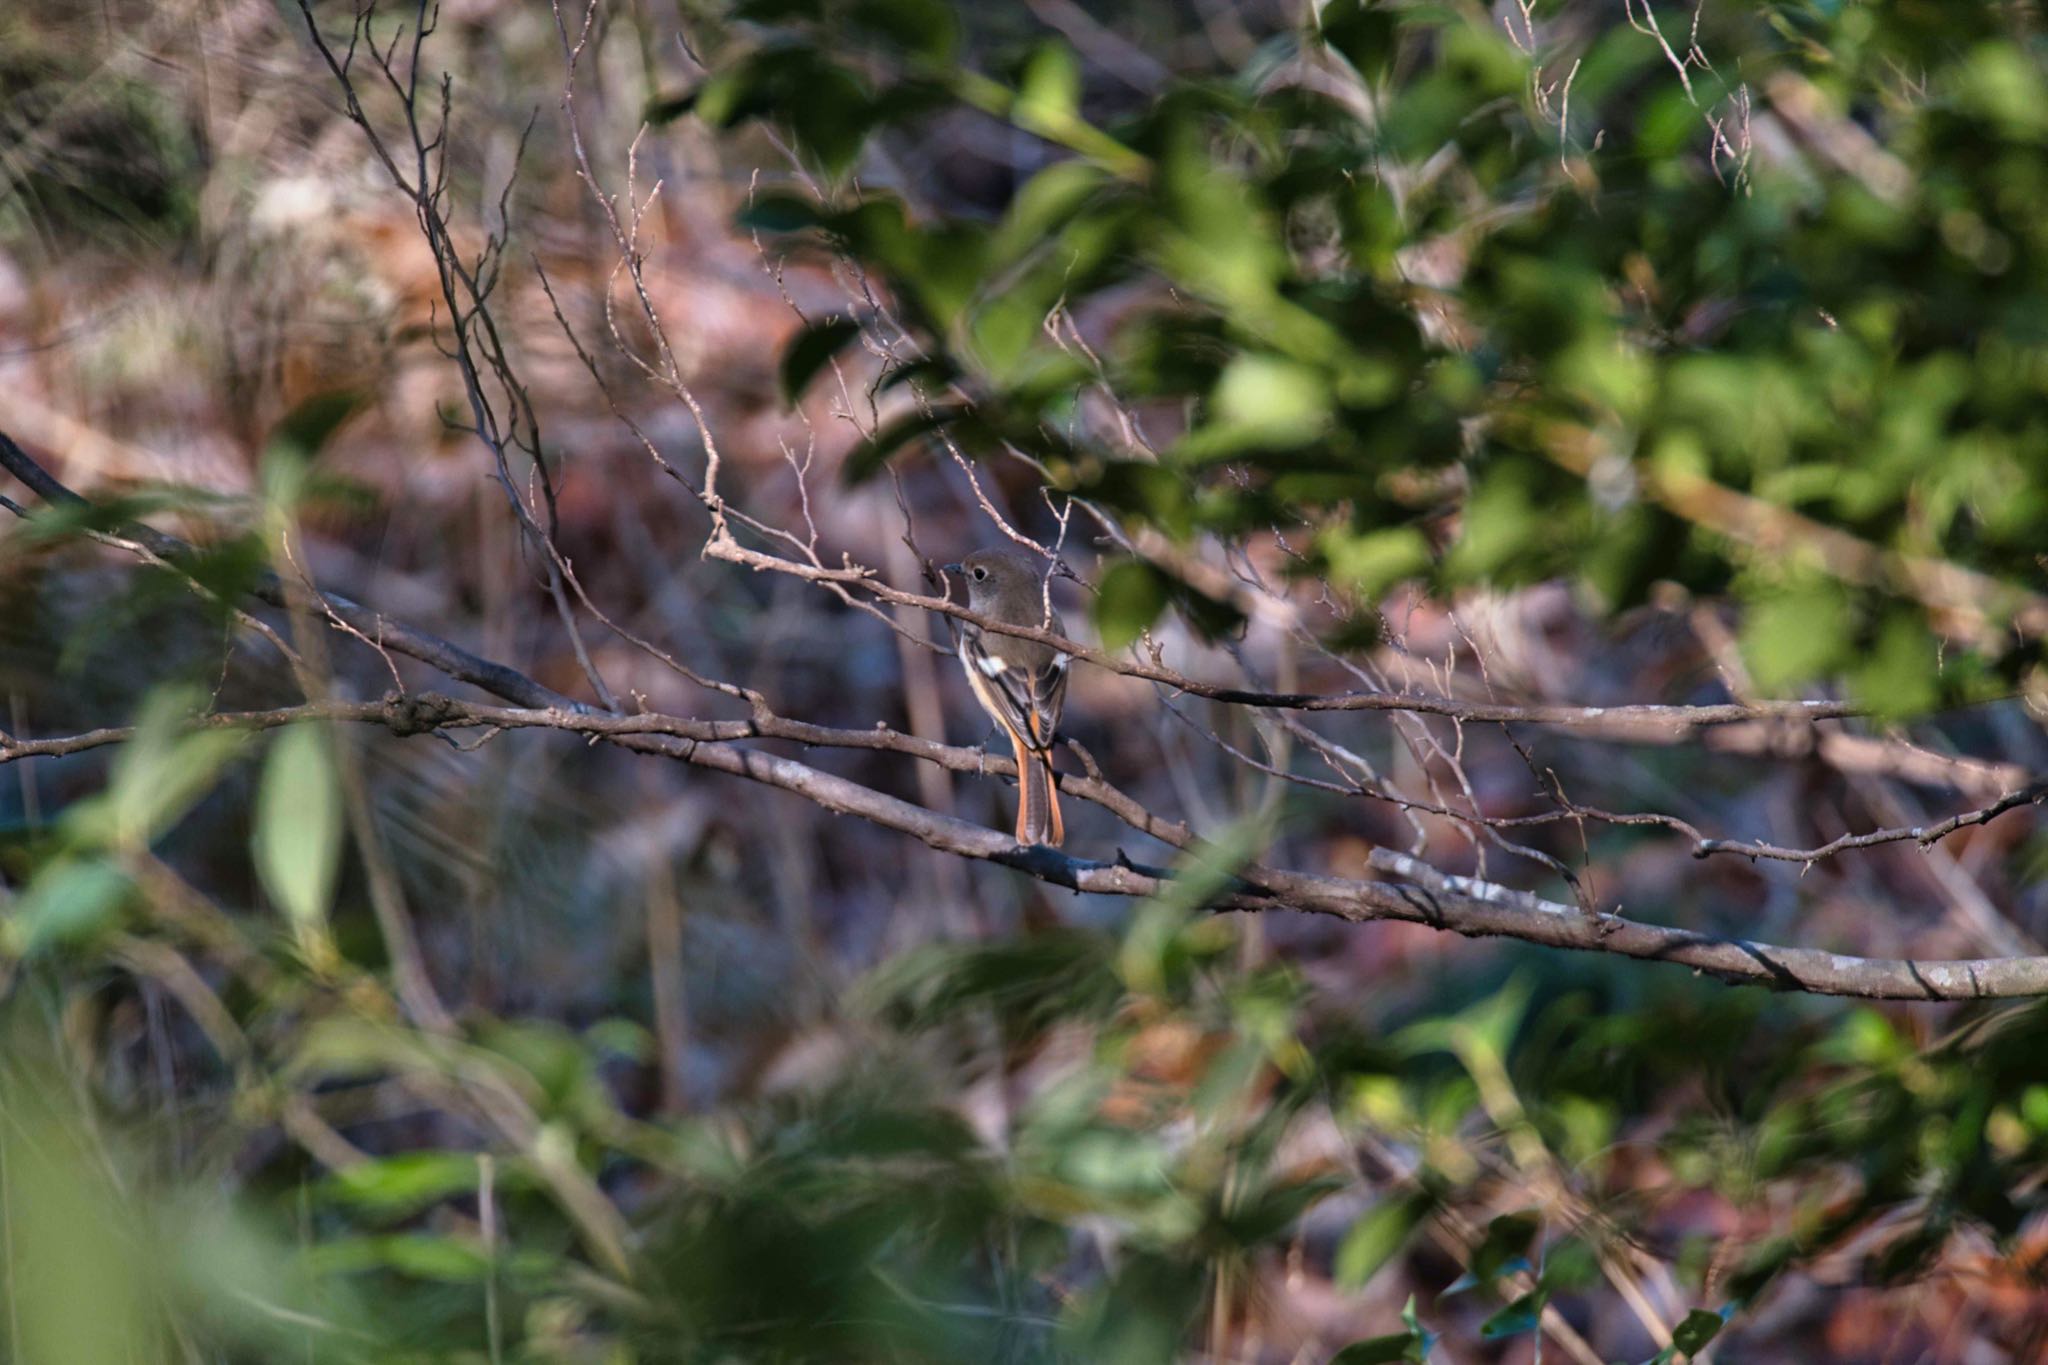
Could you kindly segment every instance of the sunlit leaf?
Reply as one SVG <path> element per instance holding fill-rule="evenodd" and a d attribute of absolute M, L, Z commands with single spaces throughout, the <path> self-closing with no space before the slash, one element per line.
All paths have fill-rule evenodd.
<path fill-rule="evenodd" d="M 311 722 L 286 727 L 272 742 L 259 790 L 253 844 L 255 864 L 265 888 L 297 931 L 312 932 L 325 923 L 339 872 L 343 825 L 338 776 L 329 732 L 323 724 Z"/>
<path fill-rule="evenodd" d="M 1308 366 L 1273 356 L 1249 354 L 1234 358 L 1219 380 L 1213 399 L 1218 418 L 1249 440 L 1268 446 L 1287 446 L 1307 441 L 1321 432 L 1329 419 L 1331 396 L 1327 379 Z"/>
<path fill-rule="evenodd" d="M 1332 1275 L 1340 1288 L 1351 1290 L 1363 1287 L 1401 1250 L 1413 1230 L 1429 1210 L 1430 1202 L 1425 1195 L 1413 1195 L 1382 1200 L 1355 1222 L 1338 1247 Z"/>
<path fill-rule="evenodd" d="M 12 905 L 5 920 L 5 943 L 10 952 L 28 954 L 58 946 L 88 942 L 113 924 L 132 886 L 127 876 L 104 858 L 84 856 L 59 860 L 44 868 Z"/>
<path fill-rule="evenodd" d="M 1412 527 L 1399 527 L 1363 533 L 1329 532 L 1317 542 L 1329 561 L 1330 575 L 1369 602 L 1377 600 L 1388 588 L 1427 569 L 1430 562 L 1429 546 L 1420 532 Z"/>
<path fill-rule="evenodd" d="M 226 728 L 189 729 L 189 721 L 202 698 L 195 692 L 173 688 L 153 692 L 136 722 L 134 736 L 117 751 L 105 796 L 75 809 L 70 824 L 86 842 L 142 848 L 154 844 L 211 788 L 223 767 L 249 742 L 246 733 Z"/>
<path fill-rule="evenodd" d="M 371 1159 L 332 1172 L 318 1189 L 323 1198 L 379 1218 L 406 1216 L 448 1198 L 474 1194 L 482 1181 L 475 1153 L 418 1150 Z M 500 1162 L 493 1178 L 495 1185 L 529 1184 L 516 1165 Z"/>
<path fill-rule="evenodd" d="M 1937 671 L 1943 650 L 1916 612 L 1900 610 L 1889 614 L 1880 628 L 1874 646 L 1864 652 L 1849 677 L 1851 694 L 1881 715 L 1896 718 L 1919 714 L 1933 708 L 1941 697 Z"/>
<path fill-rule="evenodd" d="M 1741 641 L 1744 658 L 1759 686 L 1775 694 L 1795 689 L 1838 666 L 1846 657 L 1854 637 L 1850 603 L 1837 585 L 1818 580 L 1770 594 L 1750 606 L 1742 624 Z"/>
<path fill-rule="evenodd" d="M 1058 132 L 1078 116 L 1081 85 L 1079 63 L 1064 42 L 1048 41 L 1039 46 L 1026 64 L 1020 80 L 1011 115 L 1022 128 Z"/>
<path fill-rule="evenodd" d="M 1169 589 L 1164 575 L 1150 564 L 1140 560 L 1122 560 L 1109 567 L 1099 581 L 1093 610 L 1097 627 L 1106 648 L 1121 649 L 1134 642 L 1153 626 L 1169 601 Z"/>
<path fill-rule="evenodd" d="M 369 1270 L 389 1270 L 412 1278 L 452 1284 L 475 1284 L 492 1274 L 492 1259 L 481 1245 L 468 1239 L 419 1233 L 366 1237 L 348 1237 L 321 1243 L 308 1256 L 322 1272 L 333 1274 L 357 1273 Z"/>

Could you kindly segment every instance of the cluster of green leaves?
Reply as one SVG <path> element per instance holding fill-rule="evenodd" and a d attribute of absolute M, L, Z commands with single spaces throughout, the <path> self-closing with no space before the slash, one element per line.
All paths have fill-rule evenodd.
<path fill-rule="evenodd" d="M 1902 714 L 1974 692 L 2029 668 L 2034 654 L 2002 633 L 2037 570 L 2034 528 L 2048 505 L 2041 399 L 2048 390 L 2048 186 L 2040 169 L 2048 54 L 2012 10 L 1796 3 L 1705 7 L 1685 80 L 1645 29 L 1569 5 L 1536 7 L 1571 46 L 1529 53 L 1479 4 L 1333 0 L 1309 29 L 1273 34 L 1241 70 L 1172 79 L 1143 101 L 1092 88 L 1081 58 L 1055 38 L 1025 48 L 931 0 L 767 0 L 739 6 L 695 111 L 718 126 L 765 118 L 786 129 L 823 179 L 820 191 L 762 193 L 742 215 L 752 227 L 814 237 L 865 262 L 928 343 L 926 357 L 885 377 L 926 396 L 854 455 L 854 478 L 939 426 L 977 453 L 1013 445 L 1047 462 L 1054 483 L 1177 537 L 1277 528 L 1360 604 L 1359 632 L 1385 588 L 1413 577 L 1442 590 L 1573 576 L 1609 609 L 1634 605 L 1661 579 L 1751 604 L 1744 641 L 1760 683 L 1778 689 L 1838 676 L 1870 703 Z M 849 177 L 867 141 L 899 137 L 903 148 L 964 109 L 1003 119 L 1045 140 L 1044 160 L 994 217 L 867 188 Z M 1810 526 L 1987 575 L 1969 652 L 1939 668 L 1934 623 L 1911 573 L 1830 557 Z M 1105 634 L 1125 640 L 1191 591 L 1146 563 L 1103 608 Z M 1084 415 L 1079 393 L 1096 384 L 1157 429 L 1143 448 Z M 793 344 L 784 378 L 796 389 L 860 320 L 832 318 Z M 1702 489 L 1802 519 L 1758 534 L 1702 503 Z M 1044 323 L 1061 308 L 1106 333 L 1092 348 L 1063 344 Z M 1229 613 L 1208 603 L 1196 623 L 1216 630 Z"/>

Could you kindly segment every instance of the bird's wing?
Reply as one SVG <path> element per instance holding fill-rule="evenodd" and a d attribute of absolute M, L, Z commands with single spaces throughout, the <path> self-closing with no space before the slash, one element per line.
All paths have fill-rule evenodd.
<path fill-rule="evenodd" d="M 979 696 L 996 717 L 1039 752 L 1051 748 L 1063 705 L 1070 659 L 1063 653 L 1055 653 L 1042 667 L 1030 668 L 991 651 L 982 630 L 964 632 L 961 645 L 963 663 Z"/>

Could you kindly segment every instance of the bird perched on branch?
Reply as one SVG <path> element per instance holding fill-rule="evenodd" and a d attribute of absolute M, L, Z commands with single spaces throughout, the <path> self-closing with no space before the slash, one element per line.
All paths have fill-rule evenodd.
<path fill-rule="evenodd" d="M 1020 797 L 1015 836 L 1020 844 L 1060 846 L 1064 831 L 1050 754 L 1064 701 L 1070 656 L 1045 644 L 962 623 L 959 657 L 976 699 L 1010 739 L 1019 773 Z M 1042 568 L 1020 549 L 997 547 L 982 550 L 944 568 L 965 578 L 970 611 L 1002 623 L 1066 633 L 1058 615 L 1050 612 Z"/>

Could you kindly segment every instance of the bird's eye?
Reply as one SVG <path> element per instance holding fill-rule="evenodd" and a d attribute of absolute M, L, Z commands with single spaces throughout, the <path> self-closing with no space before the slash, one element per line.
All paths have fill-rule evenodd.
<path fill-rule="evenodd" d="M 983 567 L 977 566 L 972 571 L 973 578 L 977 581 L 985 580 L 987 576 L 987 570 Z"/>

